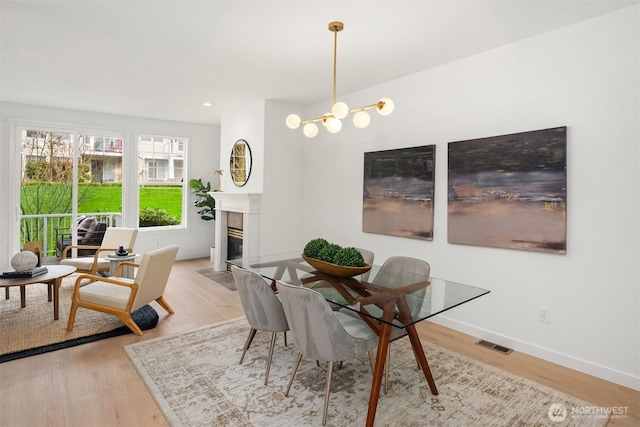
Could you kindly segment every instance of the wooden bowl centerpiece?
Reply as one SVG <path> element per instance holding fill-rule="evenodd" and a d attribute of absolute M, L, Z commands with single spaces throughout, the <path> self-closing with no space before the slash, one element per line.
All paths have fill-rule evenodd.
<path fill-rule="evenodd" d="M 361 251 L 354 247 L 345 247 L 329 242 L 322 238 L 317 238 L 311 240 L 305 245 L 302 256 L 305 261 L 319 272 L 332 276 L 342 278 L 348 278 L 368 272 L 372 266 L 365 263 Z"/>
<path fill-rule="evenodd" d="M 342 278 L 348 278 L 368 272 L 373 267 L 368 263 L 361 267 L 344 266 L 331 263 L 302 255 L 303 259 L 310 265 L 320 272 L 332 276 Z"/>

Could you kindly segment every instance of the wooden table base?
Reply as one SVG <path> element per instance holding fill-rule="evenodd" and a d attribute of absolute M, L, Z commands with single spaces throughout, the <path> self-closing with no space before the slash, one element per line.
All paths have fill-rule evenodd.
<path fill-rule="evenodd" d="M 382 320 L 379 324 L 379 330 L 376 331 L 379 336 L 378 348 L 372 381 L 371 391 L 366 422 L 366 427 L 373 427 L 384 373 L 386 358 L 389 350 L 391 331 L 394 326 L 390 324 L 394 318 L 396 306 L 398 308 L 400 319 L 404 324 L 411 324 L 405 328 L 408 333 L 412 347 L 433 395 L 438 395 L 437 388 L 429 367 L 428 362 L 415 327 L 411 322 L 411 318 L 408 306 L 404 295 L 398 295 L 397 297 L 386 302 L 384 308 Z"/>
<path fill-rule="evenodd" d="M 379 337 L 377 354 L 373 374 L 367 417 L 366 426 L 373 426 L 385 367 L 385 363 L 389 349 L 391 332 L 393 319 L 398 319 L 406 328 L 414 352 L 431 390 L 432 394 L 437 395 L 438 391 L 413 322 L 411 312 L 405 296 L 429 285 L 429 281 L 421 281 L 393 289 L 381 287 L 371 283 L 362 282 L 352 278 L 339 278 L 315 271 L 312 276 L 302 279 L 302 284 L 320 280 L 324 280 L 330 283 L 347 300 L 354 298 L 347 288 L 358 293 L 362 298 L 358 300 L 360 307 L 360 317 Z M 384 311 L 381 321 L 373 318 L 364 307 L 366 305 L 376 305 Z M 377 292 L 372 295 L 371 291 Z"/>

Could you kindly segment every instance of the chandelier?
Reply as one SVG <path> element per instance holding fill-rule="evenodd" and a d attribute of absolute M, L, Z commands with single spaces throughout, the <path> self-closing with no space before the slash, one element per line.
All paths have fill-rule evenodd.
<path fill-rule="evenodd" d="M 344 29 L 344 23 L 335 21 L 328 24 L 328 28 L 334 35 L 333 94 L 333 101 L 331 112 L 327 113 L 320 117 L 302 121 L 299 115 L 295 114 L 290 114 L 286 119 L 286 123 L 289 128 L 295 129 L 303 124 L 303 134 L 309 138 L 314 138 L 318 132 L 317 122 L 321 121 L 330 133 L 336 133 L 340 131 L 342 127 L 342 119 L 346 118 L 350 113 L 354 113 L 353 118 L 354 125 L 358 128 L 364 128 L 368 126 L 370 121 L 370 117 L 366 110 L 375 108 L 379 114 L 384 116 L 388 115 L 393 111 L 394 105 L 390 99 L 386 98 L 382 98 L 376 103 L 356 108 L 350 109 L 345 102 L 336 102 L 336 69 L 337 47 L 337 34 Z"/>

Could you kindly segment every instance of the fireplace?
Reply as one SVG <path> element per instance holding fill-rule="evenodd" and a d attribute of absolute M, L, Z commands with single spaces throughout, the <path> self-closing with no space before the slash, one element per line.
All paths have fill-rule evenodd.
<path fill-rule="evenodd" d="M 251 193 L 210 192 L 209 194 L 216 200 L 215 243 L 214 270 L 219 271 L 227 270 L 226 260 L 259 255 L 259 229 L 261 194 Z"/>
<path fill-rule="evenodd" d="M 243 254 L 243 239 L 244 235 L 243 230 L 243 213 L 237 212 L 227 212 L 227 260 L 242 258 Z"/>

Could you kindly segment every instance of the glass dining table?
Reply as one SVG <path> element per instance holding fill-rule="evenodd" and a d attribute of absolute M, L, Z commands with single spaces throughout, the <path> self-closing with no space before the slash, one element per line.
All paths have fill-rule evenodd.
<path fill-rule="evenodd" d="M 306 262 L 301 255 L 302 251 L 228 260 L 227 263 L 255 272 L 272 281 L 272 286 L 275 292 L 275 281 L 279 280 L 285 283 L 309 287 L 318 291 L 335 309 L 346 310 L 359 317 L 369 325 L 379 338 L 368 409 L 366 425 L 373 427 L 390 341 L 408 335 L 417 360 L 424 374 L 432 394 L 438 395 L 437 389 L 415 326 L 419 322 L 488 294 L 489 290 L 433 277 L 423 276 L 406 271 L 395 270 L 385 267 L 374 265 L 365 273 L 351 277 L 339 277 L 320 272 Z"/>

